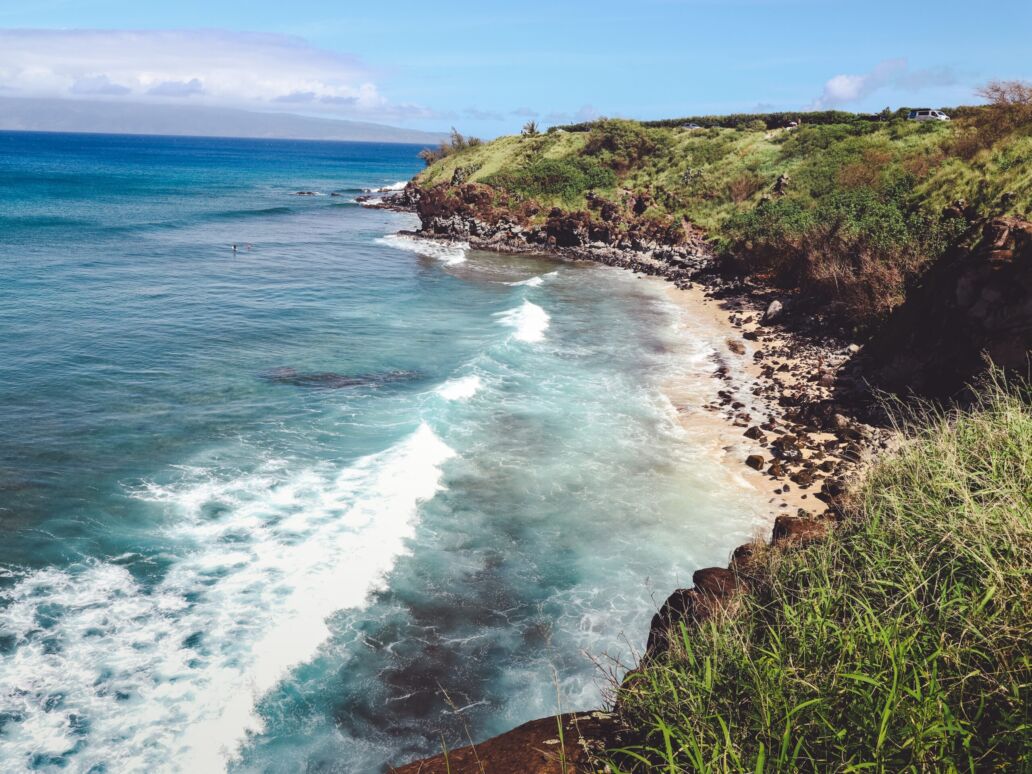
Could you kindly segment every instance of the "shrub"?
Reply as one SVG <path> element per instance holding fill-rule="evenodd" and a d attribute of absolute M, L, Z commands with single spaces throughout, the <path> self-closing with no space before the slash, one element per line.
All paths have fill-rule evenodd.
<path fill-rule="evenodd" d="M 736 128 L 741 131 L 765 131 L 767 128 L 767 124 L 765 120 L 758 118 L 740 123 L 734 128 Z"/>
<path fill-rule="evenodd" d="M 693 632 L 672 633 L 673 653 L 644 667 L 624 688 L 619 699 L 624 722 L 644 732 L 628 749 L 609 753 L 615 772 L 1029 771 L 1032 766 L 1032 727 L 1029 723 L 1032 677 L 1028 646 L 1032 633 L 1032 585 L 1029 581 L 1029 558 L 1032 554 L 1032 397 L 1026 389 L 991 382 L 980 389 L 981 403 L 965 413 L 933 413 L 901 428 L 899 449 L 876 464 L 849 507 L 850 516 L 822 542 L 794 550 L 761 551 L 747 572 L 755 593 L 741 597 L 737 609 Z"/>
<path fill-rule="evenodd" d="M 980 95 L 989 103 L 980 109 L 970 111 L 959 120 L 960 131 L 951 146 L 952 153 L 962 158 L 970 159 L 979 152 L 990 147 L 1004 137 L 1017 131 L 1032 131 L 1032 84 L 1019 81 L 992 81 L 979 90 Z"/>
<path fill-rule="evenodd" d="M 860 330 L 871 327 L 902 301 L 907 284 L 929 261 L 942 254 L 959 234 L 962 224 L 906 205 L 914 181 L 904 174 L 878 190 L 868 187 L 836 191 L 811 204 L 797 197 L 770 198 L 749 211 L 732 216 L 725 224 L 728 251 L 746 272 L 766 275 L 778 285 L 801 289 L 806 300 L 820 305 L 827 314 Z"/>
<path fill-rule="evenodd" d="M 471 147 L 476 147 L 482 145 L 482 140 L 475 137 L 467 137 L 461 134 L 456 128 L 452 127 L 448 141 L 442 141 L 437 148 L 426 148 L 420 151 L 418 156 L 428 166 L 442 159 Z"/>
<path fill-rule="evenodd" d="M 585 147 L 585 153 L 602 158 L 615 169 L 625 169 L 656 151 L 657 144 L 652 135 L 638 122 L 619 119 L 603 119 L 594 123 Z"/>
<path fill-rule="evenodd" d="M 893 154 L 884 148 L 867 148 L 859 160 L 842 166 L 838 170 L 836 176 L 838 185 L 845 188 L 873 188 L 879 183 L 882 173 L 893 159 Z"/>
<path fill-rule="evenodd" d="M 583 158 L 575 159 L 557 159 L 539 158 L 520 168 L 490 175 L 484 182 L 507 191 L 531 197 L 548 198 L 559 198 L 565 201 L 574 201 L 589 190 L 612 188 L 616 183 L 616 176 L 612 169 L 604 166 L 594 159 Z"/>
<path fill-rule="evenodd" d="M 730 181 L 728 188 L 728 192 L 732 201 L 739 203 L 746 201 L 764 188 L 765 184 L 763 178 L 756 173 L 748 172 Z"/>

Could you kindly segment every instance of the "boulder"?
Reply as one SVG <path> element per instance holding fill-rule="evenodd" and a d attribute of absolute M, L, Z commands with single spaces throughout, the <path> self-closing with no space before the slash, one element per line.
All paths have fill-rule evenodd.
<path fill-rule="evenodd" d="M 827 526 L 825 522 L 789 516 L 778 516 L 775 521 L 771 541 L 772 545 L 801 544 L 812 542 L 821 538 L 827 533 Z"/>
<path fill-rule="evenodd" d="M 393 774 L 527 774 L 563 774 L 590 769 L 590 755 L 602 753 L 610 744 L 617 730 L 614 718 L 610 714 L 599 712 L 582 712 L 544 718 L 526 723 L 508 732 L 472 746 L 453 749 L 444 754 L 388 769 Z"/>
<path fill-rule="evenodd" d="M 723 600 L 728 598 L 738 591 L 739 587 L 738 579 L 734 572 L 726 568 L 712 567 L 696 571 L 693 575 L 692 580 L 696 589 L 706 597 Z"/>
<path fill-rule="evenodd" d="M 763 323 L 768 324 L 775 322 L 782 316 L 784 306 L 780 301 L 775 299 L 768 306 L 762 318 Z"/>

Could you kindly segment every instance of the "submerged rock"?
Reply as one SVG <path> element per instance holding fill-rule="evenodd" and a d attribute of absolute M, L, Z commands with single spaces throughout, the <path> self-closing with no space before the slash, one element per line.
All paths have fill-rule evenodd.
<path fill-rule="evenodd" d="M 368 374 L 349 375 L 332 372 L 299 372 L 289 367 L 270 370 L 261 375 L 264 380 L 272 383 L 311 388 L 337 389 L 361 386 L 376 386 L 418 378 L 418 373 L 400 370 Z"/>

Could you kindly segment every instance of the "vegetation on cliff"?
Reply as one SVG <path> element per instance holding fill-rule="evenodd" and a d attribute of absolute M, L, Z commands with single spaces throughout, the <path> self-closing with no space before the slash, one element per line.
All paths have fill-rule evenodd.
<path fill-rule="evenodd" d="M 985 90 L 989 106 L 963 109 L 953 122 L 910 123 L 902 112 L 863 116 L 832 112 L 791 117 L 803 119 L 800 127 L 786 127 L 790 115 L 702 117 L 708 128 L 681 129 L 681 121 L 644 123 L 608 119 L 543 134 L 527 133 L 482 144 L 457 143 L 433 157 L 416 182 L 424 187 L 477 183 L 493 192 L 499 206 L 535 226 L 556 209 L 602 222 L 606 203 L 626 209 L 632 201 L 635 217 L 671 234 L 703 229 L 724 256 L 727 269 L 759 277 L 791 290 L 857 330 L 871 329 L 902 301 L 908 286 L 950 246 L 967 238 L 970 221 L 996 215 L 1027 215 L 1032 209 L 1032 90 L 1020 84 L 993 84 Z"/>
<path fill-rule="evenodd" d="M 755 593 L 740 596 L 729 610 L 692 631 L 684 630 L 665 655 L 647 664 L 623 685 L 620 702 L 624 721 L 643 732 L 640 743 L 612 753 L 616 771 L 949 771 L 1028 770 L 1032 765 L 1032 728 L 1030 724 L 1032 591 L 1027 562 L 1032 553 L 1032 412 L 1028 393 L 990 381 L 978 406 L 962 413 L 930 414 L 903 428 L 899 449 L 877 462 L 849 505 L 849 517 L 825 539 L 803 548 L 760 550 L 742 572 Z"/>

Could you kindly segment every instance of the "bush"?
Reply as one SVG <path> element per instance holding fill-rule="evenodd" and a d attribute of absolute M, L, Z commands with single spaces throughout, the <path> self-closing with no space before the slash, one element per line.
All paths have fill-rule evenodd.
<path fill-rule="evenodd" d="M 732 201 L 739 203 L 746 201 L 760 191 L 765 187 L 765 180 L 755 173 L 748 172 L 732 180 L 728 185 L 728 192 Z"/>
<path fill-rule="evenodd" d="M 469 148 L 482 145 L 482 140 L 475 137 L 467 137 L 461 134 L 456 128 L 452 127 L 449 140 L 441 142 L 437 148 L 425 148 L 419 152 L 418 157 L 428 166 L 440 160 Z"/>
<path fill-rule="evenodd" d="M 765 120 L 761 119 L 754 119 L 746 122 L 739 123 L 736 128 L 741 131 L 765 131 L 767 128 L 767 124 Z"/>
<path fill-rule="evenodd" d="M 608 165 L 616 169 L 625 169 L 648 156 L 657 150 L 657 142 L 641 123 L 619 119 L 602 119 L 593 124 L 585 149 L 587 154 L 604 159 Z"/>
<path fill-rule="evenodd" d="M 970 159 L 1008 135 L 1020 131 L 1032 131 L 1032 84 L 1019 81 L 992 81 L 981 88 L 978 93 L 989 103 L 980 109 L 967 112 L 959 121 L 960 131 L 951 146 L 952 152 L 961 158 Z"/>
<path fill-rule="evenodd" d="M 558 198 L 569 202 L 577 199 L 589 190 L 612 188 L 616 183 L 616 173 L 594 160 L 586 158 L 572 159 L 557 159 L 539 158 L 520 168 L 494 174 L 485 179 L 485 183 L 510 192 L 538 198 Z"/>
<path fill-rule="evenodd" d="M 812 204 L 794 196 L 765 200 L 751 210 L 734 215 L 724 224 L 728 251 L 746 272 L 765 275 L 778 285 L 800 289 L 808 301 L 821 306 L 827 314 L 862 331 L 882 319 L 903 300 L 907 284 L 930 261 L 943 253 L 960 233 L 963 223 L 943 219 L 919 208 L 909 209 L 908 202 L 913 180 L 903 174 L 880 189 L 865 187 L 834 191 Z"/>
<path fill-rule="evenodd" d="M 902 427 L 903 446 L 876 464 L 852 502 L 849 518 L 823 541 L 803 549 L 760 552 L 748 575 L 755 593 L 741 598 L 738 609 L 692 633 L 673 633 L 674 650 L 663 660 L 648 665 L 625 685 L 619 700 L 624 722 L 643 731 L 636 745 L 610 754 L 614 771 L 779 772 L 812 771 L 1029 771 L 1032 763 L 1030 714 L 1032 607 L 1029 560 L 1032 555 L 1032 413 L 1027 388 L 1008 388 L 992 381 L 980 389 L 981 403 L 968 412 L 925 416 L 925 428 Z"/>

